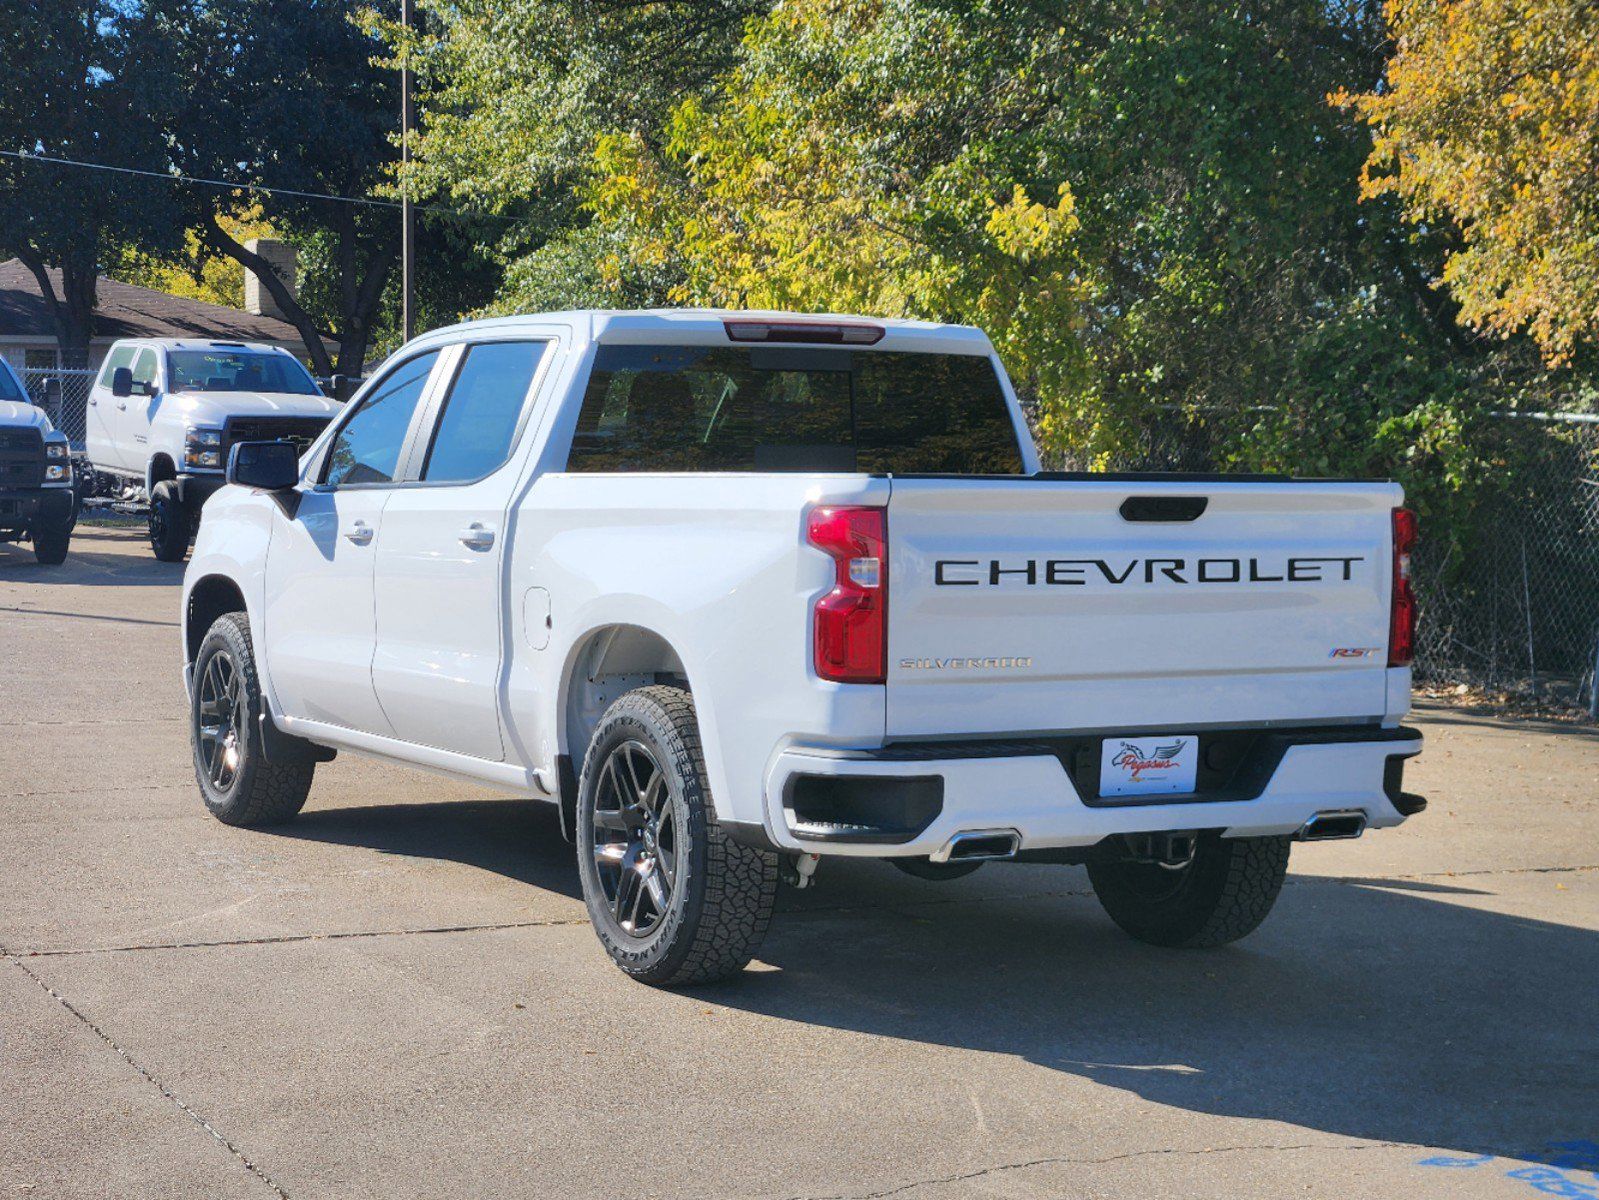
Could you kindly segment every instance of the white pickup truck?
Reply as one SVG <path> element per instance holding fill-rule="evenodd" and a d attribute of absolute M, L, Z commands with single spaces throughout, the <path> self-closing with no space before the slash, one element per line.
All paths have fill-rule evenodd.
<path fill-rule="evenodd" d="M 703 311 L 570 312 L 469 323 L 428 334 L 398 351 L 303 457 L 282 443 L 235 446 L 225 488 L 207 505 L 185 581 L 183 647 L 198 787 L 215 816 L 238 826 L 287 821 L 304 805 L 317 762 L 353 750 L 558 802 L 597 935 L 626 973 L 660 985 L 708 980 L 741 970 L 761 942 L 780 879 L 804 885 L 826 855 L 881 857 L 927 878 L 951 878 L 992 860 L 1085 864 L 1108 914 L 1133 936 L 1162 945 L 1214 946 L 1250 932 L 1276 900 L 1292 843 L 1396 825 L 1425 804 L 1401 789 L 1403 763 L 1422 748 L 1407 713 L 1415 606 L 1407 574 L 1414 525 L 1393 483 L 1043 473 L 1008 379 L 988 340 L 976 329 L 899 321 Z"/>
<path fill-rule="evenodd" d="M 324 396 L 306 369 L 287 350 L 263 344 L 183 339 L 123 339 L 112 346 L 87 399 L 85 451 L 93 470 L 145 491 L 149 502 L 149 534 L 153 553 L 163 561 L 183 561 L 203 504 L 224 483 L 223 468 L 232 445 L 241 441 L 287 439 L 303 449 L 321 432 L 341 405 Z"/>
<path fill-rule="evenodd" d="M 44 411 L 32 404 L 21 381 L 4 360 L 0 358 L 0 543 L 31 540 L 35 557 L 40 564 L 57 565 L 65 561 L 76 518 L 76 501 L 68 438 L 54 427 Z"/>

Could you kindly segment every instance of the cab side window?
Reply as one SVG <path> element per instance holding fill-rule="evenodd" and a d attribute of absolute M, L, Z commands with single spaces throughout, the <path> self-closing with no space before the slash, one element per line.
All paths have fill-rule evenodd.
<path fill-rule="evenodd" d="M 117 347 L 108 355 L 97 383 L 99 387 L 110 388 L 112 384 L 112 378 L 116 369 L 122 367 L 130 367 L 137 352 L 137 347 L 125 345 Z"/>
<path fill-rule="evenodd" d="M 543 342 L 481 343 L 468 347 L 439 417 L 421 478 L 436 482 L 462 482 L 480 479 L 496 470 L 508 459 L 527 395 L 547 344 Z"/>
<path fill-rule="evenodd" d="M 408 430 L 439 352 L 432 351 L 407 360 L 378 382 L 336 434 L 329 449 L 324 483 L 331 485 L 393 482 Z"/>
<path fill-rule="evenodd" d="M 157 359 L 154 351 L 147 348 L 139 351 L 132 365 L 132 379 L 135 393 L 153 394 L 156 390 L 157 370 Z"/>

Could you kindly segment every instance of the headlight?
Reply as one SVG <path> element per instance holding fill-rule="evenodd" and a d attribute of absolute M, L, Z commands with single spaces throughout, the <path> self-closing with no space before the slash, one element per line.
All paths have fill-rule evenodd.
<path fill-rule="evenodd" d="M 222 453 L 221 449 L 222 433 L 220 429 L 204 428 L 191 428 L 186 432 L 184 457 L 186 468 L 199 468 L 220 469 L 222 465 Z"/>
<path fill-rule="evenodd" d="M 50 462 L 46 466 L 44 479 L 48 483 L 54 483 L 71 482 L 71 467 L 69 462 Z"/>
<path fill-rule="evenodd" d="M 52 460 L 68 460 L 70 453 L 68 445 L 63 442 L 51 442 L 46 444 L 46 458 Z"/>

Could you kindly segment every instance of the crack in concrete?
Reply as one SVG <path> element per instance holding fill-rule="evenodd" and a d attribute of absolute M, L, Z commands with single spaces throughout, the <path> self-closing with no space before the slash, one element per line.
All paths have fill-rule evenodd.
<path fill-rule="evenodd" d="M 961 1183 L 1000 1173 L 1050 1165 L 1095 1166 L 1146 1157 L 1164 1156 L 1196 1156 L 1243 1152 L 1288 1152 L 1309 1150 L 1342 1151 L 1406 1148 L 1409 1144 L 1401 1142 L 1364 1142 L 1360 1143 L 1300 1143 L 1284 1145 L 1268 1144 L 1210 1147 L 1198 1149 L 1158 1148 L 1128 1152 L 1099 1158 L 1087 1158 L 1064 1156 L 1039 1158 L 995 1165 L 945 1176 L 916 1180 L 877 1191 L 827 1196 L 799 1195 L 789 1200 L 877 1200 L 906 1193 L 919 1187 Z"/>
<path fill-rule="evenodd" d="M 266 1171 L 255 1163 L 231 1140 L 171 1090 L 83 1012 L 12 954 L 0 947 L 0 956 L 13 963 L 36 984 L 86 1027 L 164 1097 L 177 1107 L 183 1114 L 207 1133 L 252 1174 L 259 1179 L 282 1200 L 289 1200 L 289 1194 Z"/>
<path fill-rule="evenodd" d="M 0 605 L 0 612 L 100 621 L 158 627 L 179 628 L 181 623 L 174 621 L 165 621 L 109 615 L 84 613 Z"/>
<path fill-rule="evenodd" d="M 0 951 L 10 958 L 55 958 L 92 955 L 157 951 L 257 946 L 311 942 L 511 930 L 588 923 L 588 917 L 556 918 L 527 921 L 379 930 L 361 930 L 275 935 L 246 938 L 132 944 L 116 946 Z"/>

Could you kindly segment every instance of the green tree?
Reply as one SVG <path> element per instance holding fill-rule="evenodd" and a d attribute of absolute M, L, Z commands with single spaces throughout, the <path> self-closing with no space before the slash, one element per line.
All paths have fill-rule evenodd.
<path fill-rule="evenodd" d="M 370 199 L 391 179 L 397 162 L 398 79 L 378 62 L 384 47 L 354 19 L 367 7 L 352 0 L 209 0 L 185 5 L 169 25 L 166 51 L 186 79 L 166 159 L 182 174 L 277 189 L 278 193 L 251 192 L 265 220 L 306 254 L 307 299 L 298 300 L 228 225 L 238 197 L 223 189 L 187 188 L 188 221 L 209 253 L 228 257 L 256 272 L 301 336 L 316 372 L 359 374 L 383 312 L 383 299 L 400 250 L 400 220 L 394 208 L 296 196 L 293 192 Z M 339 343 L 336 361 L 328 348 L 330 340 Z"/>
<path fill-rule="evenodd" d="M 156 2 L 135 5 L 87 0 L 0 5 L 0 44 L 7 48 L 0 76 L 0 149 L 147 170 L 163 162 L 163 137 L 182 83 L 164 48 L 163 34 L 173 6 Z M 163 185 L 142 188 L 127 175 L 0 157 L 0 252 L 16 255 L 35 276 L 49 309 L 65 364 L 84 364 L 92 335 L 97 279 L 105 255 L 116 245 L 131 242 L 160 251 L 175 249 L 183 234 L 176 197 Z M 49 269 L 59 267 L 59 289 Z"/>

